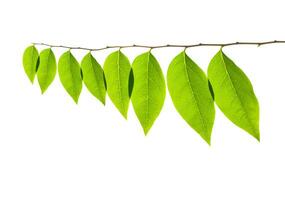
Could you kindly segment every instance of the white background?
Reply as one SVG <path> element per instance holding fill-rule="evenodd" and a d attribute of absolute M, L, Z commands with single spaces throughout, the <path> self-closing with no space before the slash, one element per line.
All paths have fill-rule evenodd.
<path fill-rule="evenodd" d="M 188 0 L 162 1 L 146 0 L 142 1 L 128 0 L 76 1 L 68 0 L 60 1 L 56 0 L 42 1 L 30 0 L 20 1 L 10 0 L 0 2 L 0 70 L 0 200 L 7 200 L 92 200 L 146 200 L 150 199 L 161 200 L 171 199 L 188 200 L 229 199 L 233 200 L 248 199 L 285 199 L 285 120 L 284 116 L 285 110 L 285 45 L 280 44 L 260 47 L 252 46 L 225 47 L 223 51 L 242 68 L 251 80 L 260 104 L 261 143 L 234 125 L 217 109 L 215 123 L 210 147 L 190 128 L 176 112 L 168 94 L 162 112 L 146 138 L 131 106 L 127 122 L 119 113 L 108 99 L 105 108 L 84 88 L 77 106 L 61 86 L 58 77 L 43 96 L 36 81 L 32 87 L 22 68 L 22 52 L 32 42 L 46 42 L 56 44 L 92 47 L 121 44 L 151 44 L 213 42 L 251 41 L 285 39 L 285 13 L 282 1 L 251 1 L 207 0 L 192 1 Z M 209 61 L 219 48 L 215 47 L 200 47 L 187 50 L 188 54 L 206 71 Z M 181 49 L 154 49 L 153 53 L 161 64 L 162 70 L 166 73 L 169 62 Z M 147 49 L 122 49 L 131 61 Z M 93 53 L 99 62 L 103 63 L 105 58 L 112 50 Z M 86 52 L 73 50 L 74 55 L 80 60 Z M 57 59 L 64 50 L 54 49 Z"/>

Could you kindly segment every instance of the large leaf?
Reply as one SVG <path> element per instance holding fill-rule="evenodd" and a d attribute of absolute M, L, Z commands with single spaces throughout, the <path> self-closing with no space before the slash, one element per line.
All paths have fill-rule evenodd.
<path fill-rule="evenodd" d="M 32 84 L 34 81 L 34 79 L 36 74 L 38 62 L 39 55 L 37 50 L 35 46 L 33 45 L 28 47 L 27 47 L 24 52 L 23 57 L 23 66 L 26 74 L 31 82 Z"/>
<path fill-rule="evenodd" d="M 166 90 L 165 87 L 165 82 L 163 74 L 159 64 L 155 57 L 150 52 L 146 52 L 136 57 L 132 65 L 133 69 L 134 80 L 134 84 L 131 97 L 132 103 L 136 114 L 144 130 L 144 133 L 147 134 L 149 130 L 158 116 L 162 108 L 164 103 Z"/>
<path fill-rule="evenodd" d="M 61 57 L 59 58 L 58 69 L 60 80 L 65 89 L 75 102 L 76 103 L 78 103 L 79 96 L 81 92 L 82 88 L 82 83 L 80 65 L 70 51 L 66 51 L 68 52 L 63 53 Z"/>
<path fill-rule="evenodd" d="M 127 57 L 119 50 L 110 54 L 106 59 L 104 65 L 104 71 L 106 80 L 107 88 L 107 92 L 111 100 L 120 112 L 126 119 L 129 105 L 130 98 L 129 97 L 129 78 L 131 70 L 131 66 L 129 61 Z"/>
<path fill-rule="evenodd" d="M 259 107 L 257 99 L 254 93 L 253 88 L 250 81 L 242 70 L 228 57 L 220 50 L 212 59 L 209 65 L 208 70 L 208 76 L 214 92 L 215 100 L 217 104 L 223 113 L 235 124 L 246 131 L 258 140 L 260 139 L 259 124 Z"/>
<path fill-rule="evenodd" d="M 194 130 L 198 132 L 203 139 L 209 144 L 211 140 L 211 134 L 215 116 L 214 102 L 209 89 L 208 85 L 208 81 L 205 74 L 194 61 L 192 61 L 186 54 L 184 50 L 174 58 L 170 64 L 167 74 L 167 79 L 168 89 L 173 102 L 175 107 L 178 112 L 182 117 Z"/>
<path fill-rule="evenodd" d="M 56 59 L 54 54 L 50 47 L 41 51 L 40 56 L 40 63 L 37 72 L 37 76 L 38 80 L 42 93 L 44 93 L 47 89 L 54 79 L 56 74 Z"/>
<path fill-rule="evenodd" d="M 100 65 L 92 55 L 90 51 L 82 60 L 81 65 L 83 76 L 83 80 L 88 90 L 99 100 L 104 104 L 105 104 L 106 89 L 105 87 L 103 70 Z"/>

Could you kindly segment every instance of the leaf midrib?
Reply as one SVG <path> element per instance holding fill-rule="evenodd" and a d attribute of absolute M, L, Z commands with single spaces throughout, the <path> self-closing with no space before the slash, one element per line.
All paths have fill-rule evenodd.
<path fill-rule="evenodd" d="M 199 106 L 196 97 L 197 99 L 195 92 L 193 90 L 192 86 L 190 82 L 190 78 L 188 73 L 186 61 L 186 54 L 187 53 L 183 52 L 183 56 L 184 68 L 186 74 L 186 78 L 189 86 L 190 92 L 190 93 L 194 99 L 195 105 L 199 114 L 199 118 L 202 123 L 202 125 L 204 129 L 204 134 L 207 134 L 208 133 L 207 128 L 207 126 L 204 121 L 201 113 L 200 108 Z"/>
<path fill-rule="evenodd" d="M 147 104 L 146 107 L 145 122 L 148 126 L 149 118 L 149 66 L 150 56 L 150 52 L 148 52 L 147 55 L 147 64 L 146 68 L 147 72 L 146 82 L 147 86 L 146 89 L 147 87 L 146 103 Z"/>
<path fill-rule="evenodd" d="M 118 72 L 117 79 L 119 91 L 119 97 L 122 110 L 123 109 L 122 111 L 124 115 L 125 115 L 124 111 L 125 113 L 124 103 L 122 97 L 122 89 L 121 84 L 120 80 L 121 82 L 120 75 L 120 50 L 118 50 L 117 61 L 117 70 Z"/>
<path fill-rule="evenodd" d="M 47 61 L 45 68 L 46 68 L 46 71 L 44 81 L 45 79 L 44 84 L 45 86 L 43 87 L 46 87 L 48 75 L 48 68 L 50 65 L 49 66 L 50 62 L 50 57 L 51 51 L 49 48 L 49 51 Z"/>
<path fill-rule="evenodd" d="M 32 80 L 31 80 L 33 83 L 36 73 L 36 65 L 34 69 L 34 59 L 35 61 L 34 56 L 35 52 L 35 48 L 33 45 L 32 52 L 32 57 L 31 55 L 32 59 L 30 64 L 32 67 L 32 73 L 31 71 L 32 75 L 31 73 L 32 77 Z"/>
<path fill-rule="evenodd" d="M 69 55 L 69 67 L 70 65 L 69 70 L 71 75 L 72 81 L 72 91 L 73 95 L 76 95 L 75 92 L 76 94 L 75 89 L 76 84 L 75 86 L 75 81 L 72 69 L 73 65 L 72 67 L 73 63 L 71 62 L 72 60 L 72 55 L 70 51 L 68 55 Z"/>
<path fill-rule="evenodd" d="M 89 57 L 91 64 L 92 70 L 94 74 L 96 85 L 100 95 L 100 98 L 103 98 L 103 94 L 101 93 L 103 93 L 100 86 L 99 85 L 99 79 L 98 81 L 96 74 L 95 67 L 97 64 L 95 59 L 90 53 Z"/>

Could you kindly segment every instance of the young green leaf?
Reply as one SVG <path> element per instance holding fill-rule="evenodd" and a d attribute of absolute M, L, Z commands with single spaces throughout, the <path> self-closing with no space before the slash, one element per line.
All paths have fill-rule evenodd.
<path fill-rule="evenodd" d="M 54 54 L 50 47 L 41 51 L 40 56 L 40 63 L 37 72 L 37 76 L 38 80 L 42 93 L 43 94 L 47 89 L 54 79 L 56 74 L 56 59 Z"/>
<path fill-rule="evenodd" d="M 208 70 L 208 76 L 214 92 L 215 100 L 217 104 L 221 110 L 226 116 L 229 119 L 236 125 L 246 131 L 254 137 L 259 141 L 260 137 L 259 126 L 259 108 L 258 101 L 254 93 L 253 88 L 250 81 L 242 70 L 228 57 L 220 50 L 212 59 L 209 65 Z"/>
<path fill-rule="evenodd" d="M 23 57 L 23 66 L 26 74 L 31 82 L 32 84 L 34 81 L 34 80 L 36 73 L 38 64 L 38 60 L 39 56 L 38 52 L 35 46 L 34 45 L 30 45 L 32 46 L 27 47 L 24 52 Z"/>
<path fill-rule="evenodd" d="M 82 88 L 82 83 L 80 65 L 70 51 L 66 51 L 68 52 L 63 53 L 61 57 L 59 58 L 58 69 L 59 77 L 61 82 L 65 89 L 75 102 L 76 103 L 78 103 L 78 101 Z"/>
<path fill-rule="evenodd" d="M 100 101 L 104 104 L 105 104 L 106 89 L 105 87 L 103 70 L 100 65 L 92 55 L 90 51 L 82 60 L 81 65 L 83 77 L 83 80 L 88 90 Z"/>
<path fill-rule="evenodd" d="M 106 80 L 107 88 L 107 92 L 110 98 L 113 103 L 124 117 L 127 118 L 127 114 L 129 105 L 130 98 L 129 97 L 129 79 L 131 68 L 130 62 L 129 61 L 127 57 L 119 50 L 110 54 L 106 59 L 104 65 L 104 71 Z"/>
<path fill-rule="evenodd" d="M 211 139 L 211 134 L 215 116 L 215 112 L 213 99 L 210 92 L 207 79 L 205 74 L 194 61 L 192 61 L 186 54 L 184 50 L 174 58 L 170 64 L 167 74 L 167 79 L 168 89 L 173 102 L 175 107 L 178 112 L 182 117 L 194 130 L 198 132 L 203 139 L 210 145 Z"/>
<path fill-rule="evenodd" d="M 158 116 L 162 108 L 164 103 L 166 90 L 164 76 L 159 64 L 155 57 L 150 52 L 146 52 L 136 57 L 132 65 L 133 68 L 134 82 L 131 98 L 134 110 L 143 128 L 145 135 L 146 135 L 151 127 Z"/>

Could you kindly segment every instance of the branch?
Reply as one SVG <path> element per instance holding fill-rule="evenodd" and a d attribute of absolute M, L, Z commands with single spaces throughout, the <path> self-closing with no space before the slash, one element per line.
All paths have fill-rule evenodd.
<path fill-rule="evenodd" d="M 71 49 L 85 50 L 92 51 L 97 51 L 114 48 L 136 48 L 134 47 L 140 48 L 144 48 L 155 49 L 159 48 L 178 47 L 185 48 L 185 49 L 194 47 L 211 46 L 215 46 L 224 47 L 228 46 L 245 45 L 254 45 L 259 47 L 260 46 L 271 44 L 281 43 L 285 43 L 285 40 L 274 40 L 272 41 L 252 42 L 241 42 L 221 43 L 201 43 L 184 45 L 176 44 L 156 45 L 157 46 L 143 45 L 134 44 L 132 45 L 120 45 L 108 46 L 100 48 L 95 48 L 77 47 L 73 46 L 57 45 L 50 44 L 44 43 L 31 43 L 34 45 L 38 45 L 52 47 L 50 48 L 55 47 Z"/>

